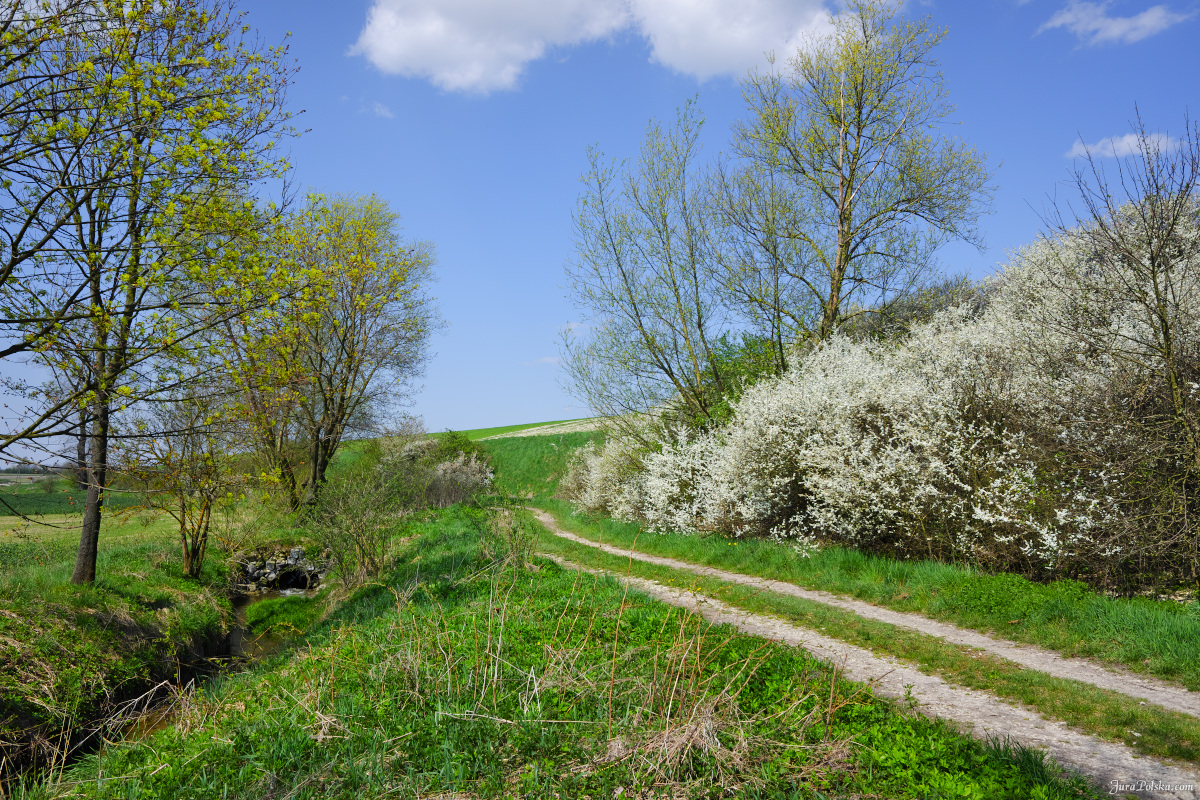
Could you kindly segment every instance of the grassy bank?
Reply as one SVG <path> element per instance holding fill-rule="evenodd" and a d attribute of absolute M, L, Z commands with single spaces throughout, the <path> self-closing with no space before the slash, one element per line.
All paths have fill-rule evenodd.
<path fill-rule="evenodd" d="M 559 483 L 566 474 L 571 452 L 590 442 L 603 440 L 603 433 L 595 431 L 545 436 L 514 437 L 480 442 L 488 456 L 496 474 L 495 489 L 500 495 L 530 499 L 554 497 L 558 490 Z"/>
<path fill-rule="evenodd" d="M 898 710 L 799 651 L 738 633 L 624 590 L 617 582 L 570 572 L 528 555 L 535 526 L 525 514 L 488 520 L 484 512 L 455 508 L 420 526 L 385 581 L 362 589 L 290 655 L 222 679 L 190 702 L 172 727 L 143 742 L 110 749 L 30 796 L 59 795 L 117 798 L 472 796 L 477 797 L 732 797 L 1089 797 L 1080 784 L 1061 783 L 1034 753 L 978 744 L 936 722 Z"/>
<path fill-rule="evenodd" d="M 1200 606 L 1140 598 L 1112 598 L 1097 594 L 1080 582 L 1065 580 L 1040 585 L 1010 574 L 989 575 L 952 565 L 929 561 L 904 561 L 831 547 L 805 559 L 786 543 L 765 540 L 649 533 L 638 525 L 606 519 L 586 519 L 574 514 L 570 503 L 545 497 L 536 503 L 552 513 L 566 529 L 595 540 L 648 553 L 851 596 L 901 611 L 918 612 L 968 628 L 994 632 L 1004 638 L 1036 644 L 1070 655 L 1089 656 L 1176 681 L 1193 690 L 1200 690 Z"/>
<path fill-rule="evenodd" d="M 173 520 L 160 519 L 108 520 L 101 531 L 97 581 L 88 587 L 69 584 L 78 544 L 78 515 L 51 515 L 38 524 L 16 521 L 0 534 L 0 785 L 16 773 L 58 765 L 76 748 L 87 746 L 97 732 L 111 734 L 125 705 L 161 681 L 185 679 L 191 666 L 217 650 L 231 619 L 225 568 L 219 559 L 210 558 L 199 581 L 183 576 Z"/>

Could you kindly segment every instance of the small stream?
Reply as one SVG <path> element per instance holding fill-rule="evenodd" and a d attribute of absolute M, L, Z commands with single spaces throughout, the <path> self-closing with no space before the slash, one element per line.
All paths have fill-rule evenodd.
<path fill-rule="evenodd" d="M 249 606 L 265 600 L 296 596 L 313 597 L 318 593 L 319 589 L 282 589 L 263 592 L 250 596 L 239 596 L 233 603 L 236 625 L 229 635 L 229 648 L 231 660 L 253 661 L 275 653 L 283 646 L 285 638 L 273 633 L 252 634 L 245 626 Z"/>
<path fill-rule="evenodd" d="M 257 661 L 280 650 L 286 642 L 285 637 L 269 632 L 255 635 L 246 628 L 247 612 L 250 606 L 265 600 L 296 596 L 314 597 L 319 589 L 282 589 L 240 596 L 233 601 L 235 624 L 228 637 L 229 652 L 226 658 L 227 665 L 217 671 L 222 671 Z M 180 710 L 178 702 L 170 701 L 139 715 L 127 723 L 118 739 L 122 742 L 136 742 L 170 726 L 174 721 Z"/>

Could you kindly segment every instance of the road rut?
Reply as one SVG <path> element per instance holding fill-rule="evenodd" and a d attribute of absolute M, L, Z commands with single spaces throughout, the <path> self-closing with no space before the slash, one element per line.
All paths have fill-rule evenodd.
<path fill-rule="evenodd" d="M 1146 797 L 1200 800 L 1200 772 L 1194 765 L 1173 763 L 1142 756 L 1121 743 L 1107 742 L 1074 730 L 1062 722 L 1048 719 L 1033 711 L 1008 704 L 985 692 L 953 686 L 900 661 L 875 655 L 869 651 L 765 615 L 750 613 L 705 596 L 646 580 L 583 567 L 556 556 L 548 556 L 565 567 L 597 574 L 608 574 L 658 600 L 694 611 L 715 623 L 731 624 L 743 632 L 800 647 L 827 661 L 840 665 L 848 679 L 873 683 L 878 694 L 899 699 L 911 696 L 920 712 L 953 721 L 977 737 L 1007 736 L 1028 746 L 1043 749 L 1059 762 L 1092 778 L 1101 788 L 1122 787 L 1115 795 L 1134 794 Z M 799 589 L 793 585 L 759 579 L 598 544 L 563 531 L 547 513 L 530 509 L 552 534 L 610 553 L 775 591 L 768 584 Z M 851 603 L 857 602 L 820 592 L 798 591 Z M 883 610 L 867 604 L 859 604 L 876 613 Z M 964 635 L 971 632 L 947 626 Z M 857 608 L 834 604 L 858 613 Z M 1081 660 L 1058 658 L 1059 662 Z"/>

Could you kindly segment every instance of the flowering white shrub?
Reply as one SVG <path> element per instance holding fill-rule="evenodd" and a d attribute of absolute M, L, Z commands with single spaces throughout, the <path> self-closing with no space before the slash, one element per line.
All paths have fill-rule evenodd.
<path fill-rule="evenodd" d="M 448 458 L 438 453 L 438 440 L 424 435 L 395 438 L 381 442 L 382 453 L 375 469 L 390 485 L 405 506 L 410 508 L 447 507 L 456 503 L 469 501 L 492 485 L 495 473 L 486 462 L 473 453 L 458 452 Z"/>
<path fill-rule="evenodd" d="M 1121 559 L 1183 545 L 1185 536 L 1168 530 L 1177 518 L 1162 509 L 1188 506 L 1198 452 L 1180 445 L 1200 413 L 1200 265 L 1187 261 L 1172 274 L 1170 296 L 1148 303 L 1156 289 L 1142 281 L 1140 265 L 1097 258 L 1084 232 L 1057 240 L 1040 240 L 1016 254 L 1011 265 L 982 287 L 983 309 L 950 308 L 897 342 L 834 340 L 796 358 L 789 374 L 751 386 L 736 405 L 733 421 L 716 431 L 668 431 L 654 449 L 621 438 L 579 454 L 567 484 L 585 510 L 646 522 L 652 529 L 771 536 L 809 546 L 821 542 L 1030 570 L 1054 569 L 1071 560 Z M 1148 535 L 1145 519 L 1159 519 L 1161 531 Z"/>
<path fill-rule="evenodd" d="M 646 446 L 632 437 L 616 435 L 609 438 L 605 446 L 598 451 L 592 442 L 572 453 L 567 476 L 560 484 L 560 493 L 573 500 L 579 508 L 589 513 L 606 515 L 621 519 L 640 519 L 644 508 L 644 485 L 645 479 L 643 459 L 646 452 Z"/>

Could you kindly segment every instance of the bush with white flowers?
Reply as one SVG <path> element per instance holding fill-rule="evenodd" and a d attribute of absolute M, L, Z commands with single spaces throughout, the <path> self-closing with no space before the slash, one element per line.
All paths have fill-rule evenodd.
<path fill-rule="evenodd" d="M 1119 263 L 1097 265 L 1082 236 L 1040 241 L 1020 251 L 1007 269 L 980 288 L 986 303 L 944 311 L 900 341 L 854 341 L 837 337 L 797 357 L 788 374 L 752 386 L 742 395 L 729 425 L 706 431 L 668 431 L 653 448 L 622 438 L 580 454 L 565 486 L 583 509 L 647 523 L 652 529 L 765 536 L 796 541 L 804 549 L 830 542 L 911 557 L 934 557 L 986 566 L 1044 572 L 1070 567 L 1077 572 L 1151 553 L 1162 560 L 1186 545 L 1186 537 L 1164 534 L 1174 518 L 1162 508 L 1191 502 L 1197 453 L 1175 445 L 1187 429 L 1179 408 L 1196 410 L 1200 376 L 1186 386 L 1183 406 L 1162 375 L 1153 314 L 1146 313 L 1145 292 Z M 1200 362 L 1199 289 L 1190 271 L 1178 277 L 1171 313 L 1176 358 L 1191 359 L 1175 372 L 1191 376 Z M 1142 522 L 1151 511 L 1164 529 L 1150 536 Z"/>

